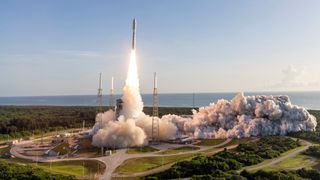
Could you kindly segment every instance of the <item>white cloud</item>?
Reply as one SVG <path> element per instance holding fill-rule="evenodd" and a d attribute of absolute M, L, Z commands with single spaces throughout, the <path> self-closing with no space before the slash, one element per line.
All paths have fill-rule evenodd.
<path fill-rule="evenodd" d="M 310 75 L 306 68 L 305 67 L 297 68 L 291 65 L 286 68 L 282 70 L 282 75 L 281 80 L 275 83 L 274 83 L 270 86 L 268 86 L 272 89 L 276 89 L 291 88 L 290 90 L 297 90 L 297 89 L 301 90 L 301 88 L 307 89 L 307 90 L 316 88 L 320 86 L 320 80 L 311 80 L 307 78 L 305 78 L 309 75 Z"/>

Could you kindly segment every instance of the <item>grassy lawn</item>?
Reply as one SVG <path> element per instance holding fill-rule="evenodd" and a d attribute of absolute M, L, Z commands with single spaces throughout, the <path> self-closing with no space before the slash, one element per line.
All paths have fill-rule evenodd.
<path fill-rule="evenodd" d="M 196 144 L 196 145 L 203 146 L 214 146 L 222 143 L 226 141 L 226 139 L 203 139 L 199 141 L 202 141 Z"/>
<path fill-rule="evenodd" d="M 274 165 L 263 169 L 264 170 L 271 171 L 286 170 L 290 170 L 300 168 L 302 168 L 306 166 L 310 166 L 310 167 L 315 164 L 311 157 L 304 155 L 296 155 L 296 156 L 289 158 Z"/>
<path fill-rule="evenodd" d="M 24 165 L 28 164 L 29 165 L 40 168 L 46 171 L 53 173 L 55 173 L 67 175 L 73 175 L 79 178 L 86 176 L 86 177 L 90 176 L 90 177 L 96 174 L 102 174 L 106 168 L 104 164 L 98 161 L 94 160 L 76 160 L 70 161 L 52 162 L 50 166 L 50 163 L 36 163 L 29 160 L 22 159 L 18 158 L 12 158 L 7 160 L 7 161 Z"/>
<path fill-rule="evenodd" d="M 276 159 L 291 153 L 292 152 L 297 150 L 301 148 L 303 148 L 303 146 L 299 146 L 301 147 L 297 147 L 295 148 L 290 150 L 283 153 L 278 157 L 273 159 L 268 159 L 258 164 L 253 165 L 251 166 L 247 166 L 242 169 L 244 169 L 251 168 L 259 166 L 270 163 L 272 161 L 275 159 Z"/>
<path fill-rule="evenodd" d="M 96 174 L 101 174 L 103 173 L 105 169 L 105 165 L 102 163 L 98 161 L 94 160 L 83 160 L 85 161 L 79 160 L 76 160 L 72 161 L 68 161 L 56 162 L 52 163 L 50 168 L 50 163 L 38 163 L 38 165 L 37 166 L 34 162 L 33 165 L 42 168 L 47 171 L 57 173 L 63 174 L 74 175 L 78 177 L 86 176 L 90 176 Z"/>
<path fill-rule="evenodd" d="M 159 153 L 160 154 L 176 154 L 178 153 L 192 151 L 201 149 L 199 148 L 201 147 L 191 146 L 182 146 L 184 147 L 179 147 L 174 149 L 170 149 Z"/>
<path fill-rule="evenodd" d="M 128 174 L 133 173 L 142 172 L 156 168 L 160 167 L 161 166 L 171 164 L 179 161 L 184 160 L 191 158 L 195 156 L 195 154 L 188 154 L 184 155 L 169 156 L 157 157 L 146 157 L 129 159 L 125 161 L 122 165 L 117 168 L 115 172 L 121 174 Z"/>
<path fill-rule="evenodd" d="M 126 153 L 129 154 L 133 154 L 146 153 L 160 151 L 157 149 L 149 146 L 146 146 L 142 147 L 135 147 L 127 149 Z"/>

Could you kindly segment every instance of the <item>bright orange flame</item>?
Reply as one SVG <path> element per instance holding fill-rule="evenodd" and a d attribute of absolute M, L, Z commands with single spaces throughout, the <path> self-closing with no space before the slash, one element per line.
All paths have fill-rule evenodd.
<path fill-rule="evenodd" d="M 139 87 L 139 83 L 138 74 L 136 58 L 136 51 L 134 50 L 132 50 L 131 53 L 129 67 L 126 81 L 126 85 L 129 86 L 137 88 Z"/>

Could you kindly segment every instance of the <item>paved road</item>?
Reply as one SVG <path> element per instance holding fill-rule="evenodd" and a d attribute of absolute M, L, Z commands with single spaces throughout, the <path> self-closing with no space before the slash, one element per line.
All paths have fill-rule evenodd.
<path fill-rule="evenodd" d="M 161 151 L 154 152 L 150 153 L 136 154 L 128 154 L 126 153 L 126 149 L 118 150 L 117 149 L 117 153 L 111 156 L 102 157 L 96 158 L 98 159 L 105 162 L 105 163 L 107 167 L 105 172 L 100 178 L 100 179 L 105 180 L 111 179 L 113 173 L 116 168 L 122 164 L 125 160 L 133 158 L 148 157 L 153 157 L 170 156 L 174 156 L 178 154 L 158 154 L 163 151 L 168 150 L 168 147 L 172 148 L 176 148 L 184 145 L 176 145 L 164 143 L 160 143 L 162 144 L 156 145 L 151 146 L 158 149 L 161 149 Z M 191 151 L 180 153 L 179 154 L 180 155 L 187 154 L 191 154 L 206 150 L 213 148 L 220 147 L 225 145 L 231 141 L 231 139 L 227 139 L 227 140 L 223 142 L 220 144 L 213 146 L 201 146 L 199 150 Z"/>
<path fill-rule="evenodd" d="M 166 165 L 156 168 L 146 171 L 137 173 L 127 174 L 117 174 L 113 173 L 113 177 L 137 177 L 144 176 L 156 173 L 169 169 L 174 163 L 173 163 Z M 215 151 L 206 154 L 208 154 L 213 155 L 224 150 L 225 149 L 220 148 Z M 227 149 L 233 149 L 237 147 L 239 145 L 233 145 L 229 146 L 226 146 Z M 219 147 L 223 146 L 226 143 L 222 143 L 222 144 L 223 145 L 219 144 Z M 178 154 L 167 154 L 167 156 L 169 155 L 173 156 Z M 190 153 L 195 153 L 195 151 L 191 151 L 193 152 L 187 152 Z M 150 157 L 149 155 L 148 157 Z"/>
<path fill-rule="evenodd" d="M 21 142 L 15 145 L 10 149 L 10 153 L 16 157 L 26 159 L 33 161 L 42 162 L 56 162 L 70 160 L 97 160 L 104 163 L 106 165 L 106 169 L 103 175 L 101 175 L 100 179 L 105 180 L 111 179 L 113 173 L 116 168 L 122 164 L 125 160 L 133 158 L 148 157 L 174 156 L 178 154 L 159 154 L 159 152 L 166 151 L 166 150 L 181 147 L 185 145 L 182 145 L 162 143 L 158 145 L 153 145 L 154 148 L 160 149 L 160 151 L 150 153 L 136 154 L 127 154 L 126 151 L 128 149 L 120 149 L 116 151 L 118 152 L 110 156 L 106 156 L 94 158 L 68 158 L 58 159 L 54 157 L 30 156 L 26 156 L 20 153 L 22 147 L 33 142 L 35 140 L 29 141 L 27 141 Z M 201 148 L 198 150 L 179 153 L 178 152 L 179 155 L 196 153 L 207 150 L 213 148 L 221 147 L 227 144 L 231 141 L 231 139 L 227 139 L 227 140 L 217 145 L 213 146 L 198 146 Z"/>
<path fill-rule="evenodd" d="M 290 153 L 285 155 L 286 156 L 281 156 L 278 158 L 277 158 L 266 164 L 263 164 L 259 166 L 255 166 L 250 168 L 245 168 L 245 170 L 250 171 L 254 171 L 265 168 L 271 166 L 272 166 L 282 161 L 297 155 L 302 152 L 306 150 L 309 146 L 313 145 L 313 144 L 307 141 L 299 139 L 304 143 L 304 146 Z"/>

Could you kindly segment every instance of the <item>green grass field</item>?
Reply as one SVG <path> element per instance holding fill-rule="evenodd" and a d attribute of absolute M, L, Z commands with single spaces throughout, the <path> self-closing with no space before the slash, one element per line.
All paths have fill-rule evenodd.
<path fill-rule="evenodd" d="M 159 157 L 146 157 L 129 159 L 125 161 L 122 165 L 117 168 L 115 172 L 121 174 L 128 174 L 142 172 L 156 168 L 160 167 L 161 166 L 170 164 L 183 160 L 191 158 L 195 156 L 195 154 L 188 154 L 184 155 L 167 156 Z"/>
<path fill-rule="evenodd" d="M 36 163 L 29 160 L 22 159 L 18 158 L 12 158 L 7 160 L 5 161 L 7 161 L 24 165 L 28 164 L 29 165 L 40 168 L 48 172 L 67 175 L 73 175 L 77 177 L 77 178 L 88 177 L 92 177 L 96 175 L 102 174 L 106 168 L 104 164 L 99 161 L 93 160 L 80 160 L 66 161 L 47 163 Z"/>
<path fill-rule="evenodd" d="M 274 165 L 263 169 L 264 170 L 268 171 L 291 170 L 295 169 L 311 167 L 311 166 L 315 165 L 315 163 L 312 159 L 311 157 L 304 155 L 296 155 L 296 156 L 289 158 Z"/>
<path fill-rule="evenodd" d="M 49 172 L 64 174 L 73 175 L 77 177 L 81 177 L 86 176 L 86 177 L 91 176 L 102 174 L 106 168 L 104 164 L 98 161 L 94 160 L 84 160 L 86 161 L 79 160 L 76 160 L 72 161 L 53 162 L 50 167 L 50 163 L 38 163 L 38 165 L 34 163 L 32 165 L 37 166 Z"/>
<path fill-rule="evenodd" d="M 191 146 L 184 146 L 182 147 L 177 148 L 173 149 L 171 149 L 158 153 L 161 154 L 175 154 L 185 152 L 197 150 L 201 149 L 199 148 L 201 147 Z"/>
<path fill-rule="evenodd" d="M 269 159 L 265 160 L 262 162 L 261 163 L 250 166 L 247 166 L 242 169 L 244 169 L 251 168 L 259 166 L 270 163 L 270 162 L 274 160 L 275 159 Z M 301 146 L 300 147 L 296 147 L 296 148 L 290 150 L 283 153 L 278 157 L 277 158 L 284 156 L 291 153 L 292 152 L 304 147 Z"/>
<path fill-rule="evenodd" d="M 135 147 L 127 149 L 126 153 L 128 154 L 132 154 L 147 153 L 159 151 L 158 149 L 148 146 L 145 146 L 143 147 Z"/>

